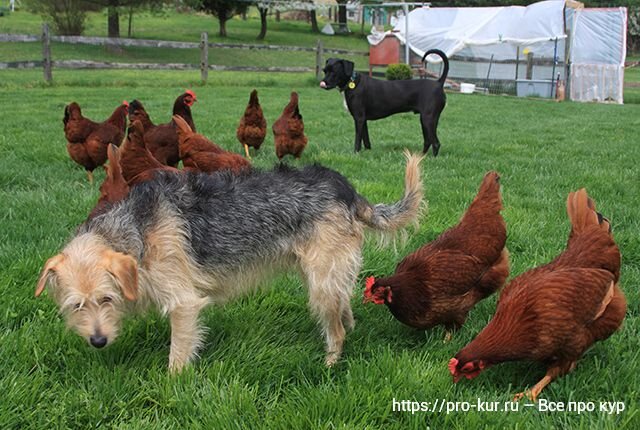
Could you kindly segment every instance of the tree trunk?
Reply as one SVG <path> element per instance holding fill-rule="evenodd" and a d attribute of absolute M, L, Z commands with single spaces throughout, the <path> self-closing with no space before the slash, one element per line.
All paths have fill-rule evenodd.
<path fill-rule="evenodd" d="M 258 7 L 258 8 L 260 15 L 261 25 L 261 29 L 259 35 L 257 36 L 257 40 L 264 40 L 265 37 L 267 32 L 267 20 L 268 8 L 264 8 Z"/>
<path fill-rule="evenodd" d="M 280 11 L 278 10 L 276 10 L 275 14 L 275 18 L 276 22 L 280 22 Z"/>
<path fill-rule="evenodd" d="M 347 26 L 347 17 L 346 0 L 338 0 L 338 25 L 339 23 L 338 33 L 345 34 L 350 32 Z"/>
<path fill-rule="evenodd" d="M 132 21 L 134 9 L 132 5 L 129 9 L 128 29 L 127 37 L 130 38 L 132 37 Z"/>
<path fill-rule="evenodd" d="M 108 38 L 120 38 L 119 23 L 119 15 L 116 2 L 110 2 L 108 9 Z"/>
<path fill-rule="evenodd" d="M 317 33 L 321 32 L 320 31 L 318 25 L 316 13 L 316 10 L 314 9 L 310 11 L 310 18 L 311 22 L 312 32 Z"/>
<path fill-rule="evenodd" d="M 225 38 L 223 37 L 227 37 L 226 24 L 226 19 L 220 18 L 219 19 L 219 36 Z"/>

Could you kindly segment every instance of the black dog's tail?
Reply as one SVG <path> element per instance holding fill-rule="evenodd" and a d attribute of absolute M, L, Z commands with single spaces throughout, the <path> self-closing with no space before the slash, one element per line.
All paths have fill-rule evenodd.
<path fill-rule="evenodd" d="M 392 232 L 406 226 L 412 222 L 416 222 L 419 214 L 423 196 L 423 188 L 420 176 L 420 168 L 419 166 L 422 156 L 412 155 L 405 151 L 405 156 L 407 160 L 405 175 L 405 192 L 403 198 L 394 204 L 389 205 L 385 204 L 370 205 L 364 198 L 360 198 L 357 204 L 356 215 L 359 220 L 371 228 L 383 232 Z"/>
<path fill-rule="evenodd" d="M 449 69 L 449 63 L 448 58 L 444 52 L 440 50 L 436 49 L 430 49 L 423 55 L 422 59 L 422 63 L 424 64 L 427 56 L 431 54 L 435 54 L 441 57 L 444 65 L 444 68 L 441 77 L 437 81 L 443 86 L 447 77 Z"/>

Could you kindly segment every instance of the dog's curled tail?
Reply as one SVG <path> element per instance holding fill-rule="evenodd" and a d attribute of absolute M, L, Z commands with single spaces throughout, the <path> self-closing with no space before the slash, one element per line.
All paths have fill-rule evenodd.
<path fill-rule="evenodd" d="M 423 157 L 414 154 L 410 154 L 406 149 L 404 153 L 407 160 L 405 175 L 405 192 L 403 198 L 399 201 L 391 205 L 383 204 L 372 205 L 363 198 L 358 202 L 356 214 L 359 220 L 368 226 L 376 230 L 383 232 L 393 232 L 412 223 L 417 221 L 423 198 L 423 187 L 420 172 L 420 163 Z"/>
<path fill-rule="evenodd" d="M 441 57 L 443 64 L 443 69 L 442 74 L 438 80 L 441 85 L 444 85 L 448 74 L 449 68 L 449 63 L 447 55 L 442 51 L 438 49 L 430 49 L 423 55 L 422 60 L 422 64 L 424 65 L 427 57 L 431 54 L 435 54 Z"/>

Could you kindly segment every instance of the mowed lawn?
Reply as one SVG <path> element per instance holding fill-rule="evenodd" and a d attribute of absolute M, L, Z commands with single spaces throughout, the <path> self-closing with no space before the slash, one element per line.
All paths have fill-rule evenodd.
<path fill-rule="evenodd" d="M 42 84 L 42 70 L 0 72 L 0 281 L 0 428 L 290 428 L 352 429 L 495 428 L 640 428 L 638 405 L 640 378 L 638 288 L 640 283 L 639 148 L 640 106 L 563 103 L 509 97 L 450 94 L 438 128 L 442 147 L 437 159 L 429 154 L 421 164 L 428 208 L 417 230 L 410 230 L 406 241 L 380 249 L 372 234 L 364 247 L 364 264 L 352 302 L 357 324 L 347 336 L 343 358 L 334 369 L 325 369 L 321 332 L 308 312 L 306 290 L 294 272 L 267 279 L 259 292 L 221 307 L 210 307 L 201 318 L 209 330 L 199 360 L 177 377 L 167 374 L 170 332 L 168 321 L 157 314 L 128 317 L 120 338 L 104 351 L 96 351 L 66 327 L 49 296 L 32 297 L 42 264 L 61 249 L 96 202 L 103 171 L 96 170 L 96 183 L 90 186 L 83 169 L 68 158 L 61 121 L 65 104 L 77 100 L 87 117 L 103 121 L 122 100 L 141 99 L 155 122 L 168 122 L 174 99 L 188 87 L 199 96 L 192 113 L 198 130 L 228 150 L 243 152 L 234 134 L 252 89 L 257 88 L 269 127 L 280 114 L 292 90 L 298 91 L 309 144 L 300 160 L 286 160 L 295 167 L 317 162 L 342 172 L 369 201 L 393 203 L 402 196 L 404 167 L 402 149 L 422 150 L 422 137 L 418 117 L 407 113 L 369 124 L 373 150 L 353 154 L 353 122 L 338 92 L 321 90 L 312 74 L 262 74 L 210 72 L 207 86 L 200 85 L 198 70 L 181 72 L 69 71 L 54 69 L 54 86 Z M 569 192 L 585 186 L 611 224 L 623 257 L 621 284 L 629 304 L 623 329 L 588 351 L 573 373 L 551 384 L 540 397 L 549 401 L 595 406 L 594 412 L 544 412 L 522 401 L 517 412 L 478 412 L 467 407 L 482 402 L 509 402 L 514 394 L 534 385 L 546 372 L 541 364 L 507 363 L 490 369 L 474 380 L 452 384 L 447 361 L 485 326 L 495 311 L 497 295 L 473 308 L 465 326 L 446 344 L 442 327 L 420 333 L 399 324 L 384 307 L 361 304 L 365 277 L 392 274 L 397 261 L 457 222 L 473 197 L 486 170 L 500 171 L 513 276 L 550 260 L 564 249 L 569 229 L 564 203 Z M 134 37 L 196 41 L 201 31 L 209 31 L 211 41 L 217 41 L 215 19 L 201 15 L 155 16 L 147 14 L 134 17 Z M 125 61 L 199 62 L 197 51 L 127 50 L 115 54 L 100 47 L 65 47 L 54 43 L 54 58 Z M 283 54 L 248 51 L 210 50 L 211 63 L 250 65 L 314 65 L 314 54 Z M 309 32 L 307 23 L 270 22 L 266 43 L 313 46 L 318 36 Z M 39 17 L 22 12 L 0 19 L 0 32 L 38 34 Z M 41 47 L 37 44 L 0 44 L 1 61 L 40 59 Z M 230 21 L 228 43 L 255 43 L 257 19 Z M 447 403 L 452 412 L 393 412 L 393 400 Z M 265 143 L 253 160 L 255 167 L 269 169 L 277 162 L 270 130 Z M 364 40 L 356 35 L 344 38 L 320 36 L 327 47 L 366 50 Z M 105 36 L 106 15 L 90 14 L 86 35 Z M 618 415 L 600 411 L 600 402 L 624 402 L 625 410 Z M 627 102 L 638 103 L 638 90 L 634 87 L 625 92 Z M 637 67 L 626 72 L 627 82 L 639 81 Z M 364 69 L 367 58 L 353 58 Z"/>
<path fill-rule="evenodd" d="M 89 186 L 83 169 L 71 161 L 66 152 L 61 120 L 64 104 L 78 100 L 89 118 L 103 119 L 124 99 L 142 99 L 155 121 L 167 121 L 173 101 L 189 80 L 183 73 L 146 73 L 143 81 L 128 71 L 101 87 L 99 73 L 59 73 L 59 79 L 74 79 L 78 86 L 5 87 L 0 112 L 0 220 L 0 428 L 112 427 L 125 428 L 449 428 L 639 428 L 638 391 L 640 384 L 638 292 L 640 281 L 638 138 L 640 107 L 552 102 L 504 97 L 450 94 L 440 123 L 441 153 L 436 159 L 429 154 L 421 164 L 428 211 L 406 242 L 380 249 L 373 237 L 365 244 L 364 265 L 352 302 L 357 326 L 347 337 L 343 359 L 331 370 L 323 366 L 323 344 L 318 327 L 308 313 L 306 291 L 294 272 L 265 281 L 266 288 L 251 296 L 204 312 L 203 323 L 210 328 L 199 360 L 180 375 L 171 377 L 167 371 L 170 331 L 168 321 L 156 314 L 128 318 L 119 340 L 104 351 L 92 350 L 84 340 L 67 330 L 48 294 L 37 299 L 32 296 L 43 262 L 58 251 L 95 204 L 103 172 L 96 173 L 97 183 Z M 630 305 L 623 328 L 611 338 L 592 347 L 571 374 L 551 384 L 540 397 L 557 402 L 595 402 L 594 412 L 543 412 L 520 405 L 519 412 L 392 412 L 392 400 L 504 403 L 545 375 L 541 364 L 509 363 L 491 368 L 474 380 L 452 384 L 446 362 L 481 330 L 495 311 L 496 295 L 479 304 L 450 343 L 443 343 L 443 328 L 420 333 L 398 324 L 384 307 L 361 304 L 364 277 L 391 273 L 399 259 L 457 222 L 474 195 L 484 172 L 493 169 L 501 172 L 513 276 L 553 258 L 564 248 L 569 228 L 564 206 L 567 193 L 584 186 L 610 220 L 623 256 L 621 284 Z M 309 75 L 259 75 L 212 73 L 210 85 L 193 87 L 199 98 L 192 112 L 199 131 L 231 151 L 242 152 L 234 133 L 251 91 L 256 86 L 270 127 L 296 89 L 310 144 L 295 166 L 318 162 L 342 172 L 371 202 L 393 202 L 402 196 L 404 165 L 402 149 L 420 150 L 423 146 L 418 117 L 407 113 L 370 124 L 373 150 L 353 154 L 353 124 L 338 92 L 320 90 Z M 259 168 L 270 168 L 276 161 L 271 132 L 254 161 Z M 626 410 L 618 415 L 598 411 L 600 401 L 624 402 Z"/>

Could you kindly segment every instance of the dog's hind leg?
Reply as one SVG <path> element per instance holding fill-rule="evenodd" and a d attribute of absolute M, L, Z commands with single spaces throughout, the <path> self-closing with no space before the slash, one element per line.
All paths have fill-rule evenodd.
<path fill-rule="evenodd" d="M 177 373 L 196 356 L 198 349 L 202 342 L 203 330 L 198 323 L 198 316 L 203 307 L 209 303 L 209 299 L 195 299 L 193 303 L 180 305 L 170 312 L 171 332 L 171 341 L 169 361 L 169 368 L 172 373 Z"/>
<path fill-rule="evenodd" d="M 342 312 L 342 322 L 347 331 L 351 331 L 354 329 L 355 325 L 355 318 L 354 320 L 352 309 L 350 305 L 343 307 Z M 355 284 L 355 280 L 354 278 L 354 282 Z"/>
<path fill-rule="evenodd" d="M 437 122 L 439 115 L 437 114 L 421 113 L 420 118 L 423 134 L 424 143 L 423 152 L 425 154 L 427 153 L 430 146 L 433 145 L 433 153 L 434 157 L 438 155 L 440 144 L 437 135 L 436 131 L 437 127 Z"/>
<path fill-rule="evenodd" d="M 354 321 L 350 305 L 350 299 L 361 264 L 361 238 L 360 234 L 344 235 L 339 233 L 335 225 L 323 224 L 318 230 L 316 234 L 299 255 L 301 268 L 307 279 L 309 292 L 309 305 L 312 312 L 319 320 L 322 328 L 326 343 L 326 365 L 331 366 L 335 364 L 341 355 L 346 332 L 345 328 L 352 329 L 354 325 Z"/>

